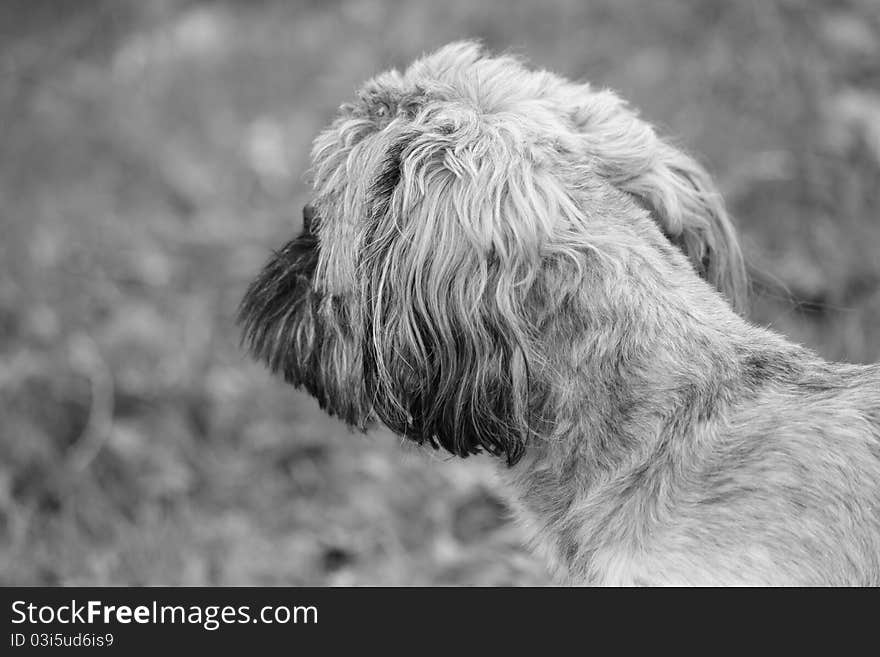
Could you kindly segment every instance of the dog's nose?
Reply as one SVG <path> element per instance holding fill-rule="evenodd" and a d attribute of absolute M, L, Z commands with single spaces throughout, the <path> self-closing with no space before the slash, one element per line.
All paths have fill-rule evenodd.
<path fill-rule="evenodd" d="M 303 232 L 310 233 L 311 231 L 313 220 L 315 216 L 315 207 L 308 203 L 303 206 L 302 214 L 303 216 Z"/>

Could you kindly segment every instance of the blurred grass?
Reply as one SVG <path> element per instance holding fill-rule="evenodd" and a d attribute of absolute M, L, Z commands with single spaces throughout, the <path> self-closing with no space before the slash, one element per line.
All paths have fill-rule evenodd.
<path fill-rule="evenodd" d="M 277 382 L 241 354 L 232 317 L 244 287 L 271 249 L 298 229 L 310 139 L 364 78 L 456 38 L 480 37 L 491 47 L 524 53 L 537 65 L 615 88 L 707 163 L 728 198 L 755 268 L 754 321 L 771 326 L 833 359 L 872 363 L 880 356 L 880 11 L 875 0 L 841 2 L 662 0 L 432 2 L 56 2 L 28 0 L 0 6 L 0 584 L 533 584 L 547 581 L 542 566 L 521 547 L 486 459 L 456 461 L 410 448 L 384 432 L 359 437 L 321 414 L 309 399 Z"/>

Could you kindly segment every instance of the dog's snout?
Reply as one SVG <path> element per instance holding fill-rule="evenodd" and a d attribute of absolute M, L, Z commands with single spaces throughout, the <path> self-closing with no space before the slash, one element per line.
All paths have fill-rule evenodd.
<path fill-rule="evenodd" d="M 303 222 L 303 233 L 310 233 L 312 229 L 314 219 L 316 214 L 314 206 L 308 203 L 303 206 L 302 212 Z"/>

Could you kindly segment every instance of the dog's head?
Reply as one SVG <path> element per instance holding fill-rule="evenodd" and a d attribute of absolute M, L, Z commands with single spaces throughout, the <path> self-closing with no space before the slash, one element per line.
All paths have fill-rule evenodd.
<path fill-rule="evenodd" d="M 549 391 L 541 372 L 547 350 L 541 328 L 565 303 L 567 286 L 584 285 L 591 254 L 601 253 L 601 241 L 616 239 L 606 219 L 613 216 L 615 226 L 625 225 L 628 215 L 650 216 L 665 238 L 687 256 L 694 270 L 736 305 L 741 301 L 745 283 L 740 253 L 730 223 L 708 176 L 696 162 L 664 141 L 613 93 L 569 82 L 548 72 L 529 70 L 513 57 L 491 57 L 474 43 L 454 43 L 414 63 L 403 73 L 389 71 L 369 81 L 313 144 L 314 198 L 304 209 L 302 233 L 278 251 L 249 289 L 239 312 L 251 352 L 292 384 L 306 388 L 327 411 L 362 429 L 375 417 L 400 434 L 462 456 L 485 450 L 515 463 L 532 433 L 541 433 Z"/>

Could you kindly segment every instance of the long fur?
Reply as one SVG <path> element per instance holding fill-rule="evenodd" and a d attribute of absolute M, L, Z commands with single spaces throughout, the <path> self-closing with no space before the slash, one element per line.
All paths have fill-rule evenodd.
<path fill-rule="evenodd" d="M 376 419 L 403 436 L 463 456 L 485 451 L 504 460 L 502 472 L 521 521 L 562 582 L 584 584 L 880 584 L 880 367 L 828 364 L 809 351 L 742 319 L 747 282 L 736 234 L 708 174 L 696 161 L 663 139 L 615 94 L 527 68 L 512 56 L 490 56 L 473 42 L 453 43 L 411 65 L 404 73 L 387 72 L 370 81 L 313 144 L 314 198 L 305 210 L 304 232 L 281 249 L 249 288 L 239 312 L 251 353 L 354 427 L 364 429 Z"/>

